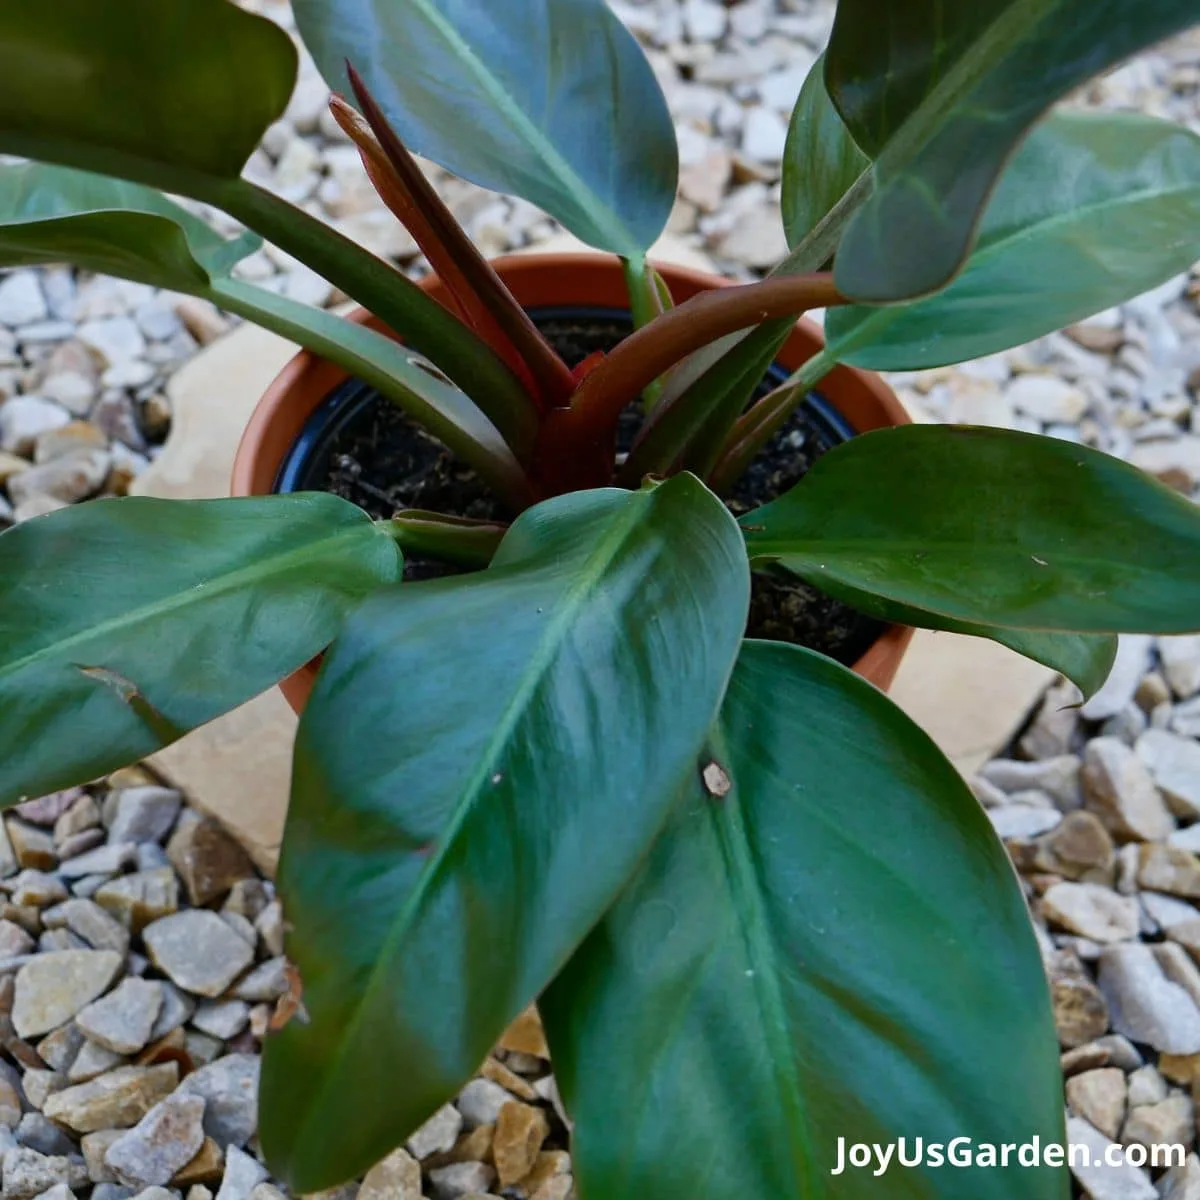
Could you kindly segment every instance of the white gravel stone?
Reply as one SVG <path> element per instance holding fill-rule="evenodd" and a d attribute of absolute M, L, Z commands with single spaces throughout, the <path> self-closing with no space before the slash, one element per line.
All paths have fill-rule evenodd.
<path fill-rule="evenodd" d="M 1113 1143 L 1081 1117 L 1070 1117 L 1067 1122 L 1067 1140 L 1069 1144 L 1078 1144 L 1088 1147 L 1087 1163 L 1071 1164 L 1071 1171 L 1092 1200 L 1159 1200 L 1158 1194 L 1144 1169 L 1123 1163 L 1116 1167 L 1105 1165 L 1105 1157 Z"/>
<path fill-rule="evenodd" d="M 742 149 L 749 157 L 758 161 L 776 163 L 782 159 L 787 139 L 787 124 L 774 109 L 761 105 L 750 108 L 746 115 L 742 139 Z"/>
<path fill-rule="evenodd" d="M 1154 639 L 1147 635 L 1122 635 L 1119 640 L 1118 652 L 1112 669 L 1103 686 L 1082 706 L 1081 715 L 1087 720 L 1103 720 L 1118 714 L 1130 703 L 1147 668 Z"/>
<path fill-rule="evenodd" d="M 205 1100 L 204 1129 L 221 1147 L 246 1145 L 257 1131 L 257 1107 L 260 1061 L 258 1055 L 228 1054 L 190 1074 L 179 1087 L 180 1094 L 199 1096 Z M 438 1149 L 450 1149 L 457 1135 L 457 1130 L 447 1146 L 439 1145 Z M 461 1117 L 457 1121 L 461 1129 Z"/>
<path fill-rule="evenodd" d="M 232 1144 L 227 1151 L 224 1175 L 215 1200 L 247 1200 L 256 1186 L 266 1180 L 268 1172 L 257 1160 Z"/>
<path fill-rule="evenodd" d="M 1187 636 L 1165 637 L 1158 639 L 1158 649 L 1165 675 L 1175 695 L 1182 700 L 1188 699 L 1200 692 L 1200 634 Z"/>
<path fill-rule="evenodd" d="M 503 1106 L 515 1099 L 513 1095 L 494 1081 L 483 1078 L 473 1080 L 465 1086 L 456 1101 L 456 1106 L 463 1117 L 468 1128 L 472 1128 L 495 1123 Z"/>
<path fill-rule="evenodd" d="M 115 810 L 109 828 L 109 838 L 115 842 L 161 842 L 171 830 L 180 811 L 182 795 L 176 790 L 152 785 L 125 789 L 116 794 L 114 805 Z"/>
<path fill-rule="evenodd" d="M 220 1040 L 225 1041 L 233 1038 L 245 1028 L 249 1020 L 249 1006 L 243 1000 L 231 999 L 202 1002 L 197 1008 L 191 1021 L 193 1027 Z"/>
<path fill-rule="evenodd" d="M 19 327 L 43 320 L 49 315 L 47 304 L 36 272 L 28 270 L 19 270 L 0 279 L 0 324 L 12 327 Z"/>
<path fill-rule="evenodd" d="M 1181 818 L 1194 819 L 1200 817 L 1200 742 L 1166 730 L 1150 729 L 1139 738 L 1136 745 L 1136 753 L 1148 767 L 1155 783 L 1163 793 L 1169 806 Z"/>
<path fill-rule="evenodd" d="M 107 367 L 141 357 L 146 349 L 145 340 L 135 321 L 128 317 L 114 317 L 86 322 L 78 327 L 77 338 L 96 355 L 102 366 Z"/>
<path fill-rule="evenodd" d="M 453 1106 L 448 1104 L 443 1106 L 412 1135 L 406 1144 L 408 1150 L 417 1160 L 422 1160 L 436 1153 L 448 1152 L 454 1145 L 464 1124 L 463 1115 Z"/>
<path fill-rule="evenodd" d="M 30 455 L 38 438 L 48 431 L 67 425 L 71 419 L 71 414 L 60 406 L 41 397 L 26 395 L 11 398 L 0 404 L 0 450 L 21 455 Z"/>
<path fill-rule="evenodd" d="M 496 1171 L 486 1164 L 479 1162 L 463 1162 L 432 1169 L 429 1174 L 434 1200 L 463 1200 L 468 1197 L 479 1196 L 487 1192 L 496 1178 Z"/>
<path fill-rule="evenodd" d="M 140 1187 L 163 1186 L 198 1153 L 204 1140 L 202 1120 L 205 1105 L 201 1097 L 181 1095 L 177 1092 L 154 1106 L 136 1126 L 109 1146 L 105 1161 L 122 1181 Z"/>
<path fill-rule="evenodd" d="M 1063 882 L 1052 885 L 1042 898 L 1042 912 L 1050 923 L 1099 943 L 1110 943 L 1129 940 L 1137 936 L 1139 928 L 1139 914 L 1137 898 L 1121 895 L 1098 884 Z"/>
<path fill-rule="evenodd" d="M 82 1009 L 76 1017 L 76 1025 L 93 1041 L 117 1054 L 133 1054 L 144 1048 L 150 1040 L 151 1032 L 162 1005 L 162 992 L 160 984 L 154 981 L 126 977 L 112 992 Z"/>
<path fill-rule="evenodd" d="M 160 919 L 147 926 L 143 933 L 143 939 L 152 960 L 180 988 L 203 996 L 216 997 L 226 990 L 233 981 L 253 961 L 253 949 L 216 914 L 209 911 L 192 909 Z"/>
<path fill-rule="evenodd" d="M 87 1183 L 86 1172 L 65 1156 L 46 1156 L 30 1148 L 19 1147 L 10 1150 L 3 1156 L 3 1200 L 32 1200 L 58 1185 L 81 1186 Z"/>
<path fill-rule="evenodd" d="M 1019 376 L 1011 382 L 1007 390 L 1007 397 L 1017 410 L 1026 413 L 1044 423 L 1063 422 L 1074 424 L 1082 417 L 1088 406 L 1087 396 L 1079 389 L 1054 375 L 1030 374 Z"/>
<path fill-rule="evenodd" d="M 988 809 L 987 815 L 998 835 L 1005 840 L 1034 838 L 1052 829 L 1060 823 L 1063 814 L 1057 810 L 1018 804 L 1008 804 Z"/>
<path fill-rule="evenodd" d="M 685 0 L 682 9 L 683 24 L 689 38 L 698 42 L 711 42 L 719 40 L 725 32 L 727 21 L 727 9 L 715 0 Z"/>
<path fill-rule="evenodd" d="M 1137 1043 L 1148 1044 L 1163 1053 L 1186 1055 L 1200 1053 L 1200 1011 L 1185 989 L 1167 979 L 1150 949 L 1144 945 L 1131 944 L 1108 947 L 1100 956 L 1099 985 L 1109 1005 L 1113 1029 Z"/>

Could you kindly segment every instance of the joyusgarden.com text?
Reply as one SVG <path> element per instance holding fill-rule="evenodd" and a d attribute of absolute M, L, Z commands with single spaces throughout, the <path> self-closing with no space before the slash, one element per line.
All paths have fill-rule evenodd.
<path fill-rule="evenodd" d="M 836 1176 L 849 1172 L 868 1170 L 877 1177 L 898 1169 L 929 1168 L 1025 1168 L 1070 1166 L 1078 1168 L 1126 1166 L 1164 1168 L 1184 1165 L 1187 1151 L 1182 1144 L 1156 1144 L 1148 1148 L 1136 1143 L 1125 1146 L 1110 1144 L 1100 1149 L 1081 1143 L 1046 1143 L 1036 1136 L 1023 1143 L 988 1143 L 961 1136 L 948 1142 L 930 1142 L 920 1137 L 903 1138 L 891 1143 L 861 1143 L 838 1137 L 835 1164 L 829 1173 Z"/>

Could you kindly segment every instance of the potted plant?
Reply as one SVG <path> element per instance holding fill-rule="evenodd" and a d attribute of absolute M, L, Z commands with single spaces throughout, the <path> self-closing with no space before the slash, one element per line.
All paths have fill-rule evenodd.
<path fill-rule="evenodd" d="M 923 367 L 994 352 L 1110 306 L 1186 268 L 1200 252 L 1200 138 L 1156 120 L 1045 111 L 1094 73 L 1194 20 L 1192 0 L 1011 0 L 950 8 L 896 0 L 883 24 L 868 0 L 841 0 L 830 46 L 798 97 L 782 190 L 791 253 L 765 281 L 716 289 L 645 261 L 674 197 L 674 134 L 648 63 L 602 0 L 294 0 L 304 39 L 338 93 L 335 108 L 384 198 L 418 238 L 439 278 L 429 292 L 239 175 L 246 157 L 288 100 L 296 53 L 283 31 L 220 0 L 10 0 L 0 15 L 0 150 L 41 161 L 0 167 L 0 255 L 6 264 L 62 259 L 202 296 L 299 340 L 311 350 L 268 399 L 292 424 L 259 421 L 242 462 L 245 490 L 262 490 L 328 392 L 350 374 L 398 407 L 484 508 L 368 514 L 339 496 L 311 491 L 203 502 L 121 499 L 49 514 L 0 535 L 0 801 L 85 781 L 158 748 L 326 654 L 300 723 L 280 881 L 300 989 L 296 1013 L 266 1046 L 260 1134 L 271 1169 L 299 1193 L 336 1185 L 385 1155 L 462 1086 L 510 1021 L 538 999 L 573 1131 L 574 1170 L 581 1197 L 1011 1196 L 1065 1196 L 1060 1078 L 1041 962 L 1011 866 L 976 801 L 937 749 L 880 691 L 826 654 L 746 633 L 753 592 L 805 583 L 869 619 L 991 637 L 1054 666 L 1090 692 L 1108 672 L 1117 633 L 1200 630 L 1200 516 L 1189 501 L 1121 462 L 1075 444 L 996 429 L 897 425 L 877 386 L 834 366 Z M 571 366 L 520 304 L 541 307 L 516 268 L 483 262 L 425 183 L 407 145 L 465 177 L 535 202 L 610 258 L 559 264 L 559 274 L 602 277 L 606 311 L 625 306 L 632 331 Z M 155 188 L 215 204 L 324 273 L 372 315 L 347 322 L 255 289 L 230 274 L 257 238 L 222 239 Z M 876 429 L 829 446 L 797 482 L 726 505 L 824 378 L 830 392 L 874 391 Z M 844 1159 L 846 1144 L 888 1144 L 922 1138 L 929 1155 L 880 1178 Z M 995 1171 L 985 1146 L 1041 1140 L 1034 1165 Z M 938 1169 L 956 1137 L 983 1149 L 970 1166 Z M 795 319 L 812 306 L 829 309 L 824 348 Z M 789 337 L 788 378 L 760 386 Z"/>

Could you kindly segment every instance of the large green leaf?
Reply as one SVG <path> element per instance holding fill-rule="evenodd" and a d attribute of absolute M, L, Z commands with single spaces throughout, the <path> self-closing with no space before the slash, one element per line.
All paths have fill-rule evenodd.
<path fill-rule="evenodd" d="M 293 933 L 287 947 L 301 974 L 309 1023 L 294 1021 L 267 1045 L 262 1089 L 262 1141 L 273 1171 L 302 1194 L 351 1178 L 388 1152 L 465 1083 L 508 1023 L 541 991 L 608 906 L 666 819 L 681 778 L 695 761 L 732 669 L 748 608 L 749 572 L 738 529 L 722 504 L 693 477 L 684 475 L 635 494 L 612 489 L 566 495 L 531 509 L 514 524 L 486 573 L 402 586 L 366 601 L 329 654 L 300 726 L 279 882 Z"/>
<path fill-rule="evenodd" d="M 37 163 L 0 165 L 0 267 L 66 261 L 91 271 L 117 275 L 157 287 L 202 294 L 216 278 L 228 275 L 235 263 L 258 248 L 262 240 L 250 233 L 231 241 L 219 236 L 209 226 L 154 189 L 87 172 Z"/>
<path fill-rule="evenodd" d="M 1099 690 L 1110 674 L 1117 653 L 1118 639 L 1113 633 L 1081 634 L 1072 632 L 1007 628 L 964 621 L 893 601 L 849 586 L 824 576 L 820 584 L 827 593 L 858 610 L 883 621 L 983 638 L 994 641 L 1055 670 L 1076 684 L 1086 699 Z"/>
<path fill-rule="evenodd" d="M 637 259 L 662 231 L 676 195 L 677 155 L 674 127 L 654 74 L 635 40 L 602 0 L 506 0 L 502 11 L 490 0 L 295 0 L 293 7 L 303 36 L 330 86 L 349 95 L 345 60 L 355 65 L 391 123 L 412 149 L 471 181 L 536 203 L 591 245 Z"/>
<path fill-rule="evenodd" d="M 348 502 L 329 495 L 303 494 L 268 498 L 186 502 L 134 498 L 98 501 L 21 523 L 0 537 L 0 804 L 89 780 L 141 757 L 261 692 L 303 664 L 332 640 L 349 608 L 369 592 L 400 577 L 401 558 L 389 533 Z"/>
<path fill-rule="evenodd" d="M 1135 115 L 1063 112 L 1047 118 L 1016 153 L 986 211 L 977 244 L 963 273 L 945 290 L 910 304 L 885 307 L 847 306 L 830 310 L 825 323 L 829 354 L 837 360 L 872 369 L 916 369 L 985 356 L 1041 336 L 1154 287 L 1200 258 L 1200 136 L 1167 122 Z"/>
<path fill-rule="evenodd" d="M 1011 431 L 960 426 L 915 425 L 867 433 L 830 451 L 788 494 L 741 518 L 751 558 L 774 559 L 820 588 L 849 588 L 943 616 L 989 626 L 1099 633 L 1120 632 L 1179 633 L 1200 629 L 1200 507 L 1122 461 L 1067 441 Z"/>
<path fill-rule="evenodd" d="M 824 55 L 817 59 L 803 84 L 790 122 L 782 166 L 782 213 L 789 246 L 795 246 L 808 236 L 850 189 L 871 162 L 854 141 L 831 100 L 824 81 Z"/>
<path fill-rule="evenodd" d="M 0 151 L 121 175 L 181 191 L 190 190 L 184 183 L 199 177 L 235 179 L 266 128 L 283 113 L 295 81 L 298 55 L 288 35 L 270 20 L 249 14 L 227 0 L 6 0 L 0 8 Z"/>
<path fill-rule="evenodd" d="M 977 1143 L 1061 1142 L 1064 1134 L 1057 1046 L 1040 955 L 1011 865 L 977 802 L 931 740 L 883 695 L 845 669 L 818 655 L 778 643 L 746 642 L 714 733 L 707 779 L 697 771 L 645 867 L 541 1000 L 560 1089 L 575 1122 L 571 1154 L 581 1194 L 591 1200 L 745 1200 L 772 1197 L 814 1200 L 873 1200 L 882 1195 L 927 1200 L 1062 1200 L 1069 1192 L 1064 1169 L 906 1168 L 838 1170 L 841 1143 L 931 1145 L 969 1137 Z"/>
<path fill-rule="evenodd" d="M 842 292 L 860 301 L 888 302 L 925 294 L 947 283 L 969 252 L 977 222 L 1003 166 L 1023 136 L 1053 102 L 1104 69 L 1199 19 L 1195 0 L 977 0 L 892 0 L 882 21 L 876 0 L 840 0 L 825 67 L 828 88 L 855 141 L 875 160 L 875 189 L 846 231 L 837 256 L 836 275 Z"/>

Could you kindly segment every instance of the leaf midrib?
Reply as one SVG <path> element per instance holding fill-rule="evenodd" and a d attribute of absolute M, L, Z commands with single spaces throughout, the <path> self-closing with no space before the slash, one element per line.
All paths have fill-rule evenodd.
<path fill-rule="evenodd" d="M 747 831 L 735 774 L 735 789 L 720 802 L 707 802 L 707 815 L 725 863 L 725 876 L 749 969 L 753 972 L 748 987 L 754 996 L 778 1092 L 790 1115 L 787 1125 L 797 1135 L 791 1156 L 796 1181 L 803 1189 L 807 1167 L 813 1160 L 803 1085 L 795 1060 L 786 1003 L 780 990 L 778 956 L 763 903 L 761 887 Z M 712 736 L 719 762 L 732 762 L 724 729 L 719 720 Z"/>
<path fill-rule="evenodd" d="M 344 528 L 337 533 L 275 556 L 266 565 L 260 560 L 212 580 L 191 584 L 183 591 L 80 630 L 66 638 L 45 645 L 21 658 L 0 667 L 0 687 L 8 679 L 42 660 L 66 656 L 70 648 L 83 646 L 95 639 L 130 631 L 142 624 L 186 609 L 194 604 L 207 603 L 244 585 L 283 572 L 290 566 L 305 559 L 322 557 L 328 548 L 362 535 L 373 526 L 365 520 L 361 525 Z"/>
<path fill-rule="evenodd" d="M 624 246 L 623 255 L 637 258 L 643 251 L 624 224 L 609 207 L 602 202 L 494 75 L 453 26 L 429 0 L 412 0 L 493 102 L 517 129 L 580 207 L 613 242 Z"/>
<path fill-rule="evenodd" d="M 1021 45 L 1036 27 L 1051 15 L 1044 0 L 1018 0 L 981 31 L 896 130 L 875 160 L 877 170 L 881 165 L 884 184 L 899 170 L 893 164 L 897 160 L 902 164 L 913 157 L 934 139 L 950 118 L 956 114 L 961 101 L 988 78 L 991 71 Z"/>
<path fill-rule="evenodd" d="M 935 544 L 926 539 L 911 541 L 880 536 L 876 538 L 815 540 L 746 540 L 750 558 L 797 558 L 821 570 L 834 570 L 821 561 L 821 557 L 847 552 L 851 554 L 882 554 L 894 557 L 893 552 L 921 553 L 923 562 L 932 563 L 945 556 L 972 551 L 975 558 L 979 558 L 980 544 L 976 539 L 939 539 Z M 1043 551 L 1054 556 L 1054 561 L 1047 560 L 1047 566 L 1052 567 L 1064 563 L 1074 566 L 1084 566 L 1096 562 L 1112 562 L 1097 556 L 1061 553 L 1056 549 Z M 1037 548 L 1014 547 L 1011 552 L 986 555 L 1008 566 L 1013 558 L 1031 560 Z"/>
<path fill-rule="evenodd" d="M 527 658 L 529 669 L 496 723 L 492 737 L 480 751 L 476 768 L 460 790 L 460 799 L 431 853 L 376 955 L 369 980 L 359 993 L 359 998 L 345 1025 L 336 1055 L 311 1095 L 305 1127 L 316 1120 L 329 1102 L 329 1090 L 340 1073 L 373 996 L 383 986 L 399 941 L 432 893 L 458 835 L 474 811 L 495 768 L 496 759 L 522 717 L 559 650 L 565 629 L 574 623 L 586 595 L 591 592 L 630 535 L 643 524 L 643 494 L 631 493 L 625 502 L 623 512 L 579 567 L 574 582 L 566 589 L 536 651 Z M 496 569 L 495 574 L 526 571 L 519 563 Z M 651 505 L 656 493 L 648 493 Z"/>

